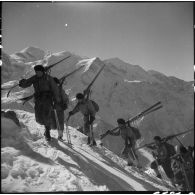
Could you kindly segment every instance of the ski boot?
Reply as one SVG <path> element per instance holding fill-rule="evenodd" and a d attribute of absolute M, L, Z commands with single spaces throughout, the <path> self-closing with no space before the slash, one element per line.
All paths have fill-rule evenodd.
<path fill-rule="evenodd" d="M 128 166 L 133 166 L 133 163 L 132 162 L 128 162 L 127 165 Z"/>
<path fill-rule="evenodd" d="M 60 141 L 64 141 L 62 137 L 63 136 L 58 136 L 58 140 Z"/>
<path fill-rule="evenodd" d="M 51 141 L 50 131 L 46 128 L 45 132 L 44 133 L 44 134 L 46 141 Z"/>
<path fill-rule="evenodd" d="M 92 145 L 95 146 L 97 146 L 97 144 L 95 140 L 94 139 Z"/>
<path fill-rule="evenodd" d="M 162 176 L 159 174 L 155 176 L 158 177 L 156 178 L 162 179 Z"/>
<path fill-rule="evenodd" d="M 87 139 L 87 145 L 90 145 L 90 140 L 91 140 L 89 136 Z"/>

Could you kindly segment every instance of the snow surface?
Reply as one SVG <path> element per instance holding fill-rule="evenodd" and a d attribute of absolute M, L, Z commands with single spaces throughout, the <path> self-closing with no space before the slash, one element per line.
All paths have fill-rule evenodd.
<path fill-rule="evenodd" d="M 2 189 L 6 192 L 77 191 L 118 191 L 149 190 L 153 191 L 164 190 L 174 190 L 167 184 L 164 188 L 164 184 L 160 180 L 156 179 L 153 172 L 149 169 L 145 170 L 150 176 L 139 172 L 134 168 L 130 168 L 126 167 L 126 162 L 118 156 L 124 144 L 120 137 L 108 136 L 103 140 L 104 147 L 91 148 L 86 145 L 86 137 L 75 129 L 74 127 L 82 126 L 82 118 L 81 114 L 76 114 L 70 119 L 69 126 L 71 134 L 71 138 L 74 145 L 72 148 L 65 144 L 58 142 L 56 139 L 50 144 L 45 141 L 43 137 L 43 127 L 36 123 L 34 117 L 34 104 L 33 99 L 24 105 L 17 99 L 33 94 L 33 87 L 23 89 L 16 87 L 11 93 L 9 97 L 6 96 L 8 90 L 3 90 L 1 96 L 1 106 L 4 110 L 8 109 L 15 110 L 19 119 L 23 124 L 23 128 L 19 128 L 10 120 L 2 117 L 2 146 L 1 150 L 2 158 L 1 164 L 2 178 Z M 2 87 L 7 88 L 13 86 L 18 83 L 18 79 L 24 77 L 28 78 L 34 74 L 33 66 L 43 62 L 48 66 L 59 61 L 65 57 L 70 56 L 68 59 L 63 61 L 51 69 L 51 75 L 60 78 L 83 65 L 85 66 L 65 81 L 65 89 L 71 99 L 70 106 L 65 114 L 73 108 L 75 104 L 75 94 L 84 90 L 88 85 L 105 62 L 106 66 L 94 84 L 92 90 L 92 98 L 100 105 L 100 110 L 97 115 L 94 126 L 94 136 L 98 140 L 100 134 L 116 126 L 116 119 L 120 117 L 129 118 L 137 114 L 158 101 L 162 102 L 163 108 L 154 113 L 147 116 L 139 126 L 142 136 L 141 142 L 146 142 L 151 141 L 154 135 L 160 135 L 164 136 L 180 132 L 193 126 L 194 122 L 193 116 L 194 110 L 193 90 L 191 82 L 186 82 L 172 77 L 168 77 L 155 71 L 146 71 L 139 66 L 125 63 L 121 60 L 116 58 L 108 60 L 102 61 L 97 57 L 93 58 L 81 57 L 69 52 L 60 52 L 49 55 L 39 48 L 29 47 L 10 56 L 3 52 L 2 55 Z M 146 169 L 152 160 L 152 157 L 146 150 L 142 149 L 138 155 Z M 185 137 L 184 144 L 194 143 L 194 139 L 191 134 Z M 53 129 L 52 136 L 57 138 L 57 132 Z"/>
<path fill-rule="evenodd" d="M 86 145 L 86 136 L 69 126 L 68 128 L 71 135 L 72 146 L 57 140 L 57 131 L 52 129 L 51 134 L 54 139 L 52 142 L 46 142 L 43 135 L 43 127 L 39 125 L 35 122 L 34 114 L 20 110 L 15 110 L 20 122 L 24 124 L 22 128 L 18 127 L 12 120 L 2 117 L 1 148 L 1 166 L 2 192 L 36 192 L 81 191 L 157 191 L 161 190 L 165 191 L 174 189 L 168 184 L 165 186 L 151 175 L 140 173 L 134 168 L 128 168 L 125 161 L 112 152 L 101 146 L 95 147 L 90 147 Z M 64 132 L 64 137 L 66 140 L 66 135 Z"/>

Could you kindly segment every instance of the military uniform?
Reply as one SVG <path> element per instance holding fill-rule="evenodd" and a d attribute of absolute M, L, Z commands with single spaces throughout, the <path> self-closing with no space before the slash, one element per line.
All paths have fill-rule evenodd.
<path fill-rule="evenodd" d="M 59 91 L 57 86 L 55 82 L 52 77 L 44 73 L 43 72 L 43 76 L 39 77 L 36 75 L 35 75 L 28 79 L 23 79 L 19 82 L 19 86 L 23 88 L 26 88 L 31 86 L 32 84 L 34 88 L 34 94 L 35 108 L 34 106 L 35 112 L 35 118 L 38 123 L 45 126 L 46 131 L 45 133 L 50 137 L 49 131 L 51 128 L 51 116 L 53 108 L 52 109 L 53 101 L 54 99 L 57 103 L 58 102 L 60 101 L 59 96 Z"/>

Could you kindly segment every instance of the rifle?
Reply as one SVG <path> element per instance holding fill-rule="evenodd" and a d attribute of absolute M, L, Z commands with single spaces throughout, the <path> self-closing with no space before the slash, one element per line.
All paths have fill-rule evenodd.
<path fill-rule="evenodd" d="M 163 138 L 162 137 L 162 142 L 167 142 L 167 141 L 172 139 L 176 137 L 187 133 L 193 131 L 193 127 L 192 129 L 188 130 L 185 131 L 180 133 L 167 136 Z M 146 144 L 135 149 L 136 150 L 149 146 L 156 145 L 154 144 L 156 143 L 152 142 L 148 144 Z"/>
<path fill-rule="evenodd" d="M 105 63 L 98 72 L 94 78 L 88 86 L 84 91 L 83 93 L 84 97 L 84 99 L 87 94 L 87 98 L 86 98 L 87 100 L 89 95 L 90 89 L 91 87 L 97 78 L 104 68 L 105 67 Z M 73 110 L 78 106 L 78 102 L 75 107 L 74 106 Z M 66 121 L 68 122 L 68 121 L 70 117 L 70 115 L 69 115 Z"/>
<path fill-rule="evenodd" d="M 53 64 L 46 67 L 45 68 L 46 73 L 48 71 L 53 67 L 64 60 L 70 57 L 69 55 L 68 57 L 66 57 L 56 63 Z M 10 88 L 6 88 L 9 89 L 10 89 L 7 94 L 7 96 L 8 98 L 10 93 L 15 87 L 19 86 L 19 83 Z"/>
<path fill-rule="evenodd" d="M 59 79 L 60 81 L 60 87 L 62 87 L 63 83 L 65 80 L 67 78 L 73 74 L 77 71 L 81 69 L 83 66 L 80 66 L 80 67 L 69 73 L 65 75 L 61 78 Z M 23 105 L 28 101 L 34 97 L 34 94 L 31 95 L 23 98 L 17 99 L 23 101 L 24 101 L 23 104 Z"/>
<path fill-rule="evenodd" d="M 137 119 L 147 115 L 148 114 L 157 110 L 163 107 L 164 106 L 160 105 L 161 103 L 160 101 L 155 104 L 151 106 L 145 110 L 141 112 L 134 117 L 133 117 L 126 121 L 126 124 L 131 123 L 137 120 Z M 104 134 L 100 135 L 100 139 L 102 139 L 109 134 L 110 131 L 113 132 L 119 128 L 118 126 L 113 129 L 109 131 L 106 131 Z M 157 106 L 159 107 L 156 107 Z"/>

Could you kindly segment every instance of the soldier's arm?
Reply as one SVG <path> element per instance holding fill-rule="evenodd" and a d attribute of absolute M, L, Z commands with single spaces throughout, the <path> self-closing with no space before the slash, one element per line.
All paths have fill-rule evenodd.
<path fill-rule="evenodd" d="M 116 131 L 118 132 L 113 132 L 109 131 L 109 134 L 115 136 L 119 136 L 120 134 L 120 130 Z"/>
<path fill-rule="evenodd" d="M 25 88 L 30 87 L 35 81 L 36 83 L 36 75 L 33 76 L 28 79 L 23 79 L 19 81 L 19 85 L 21 88 Z"/>
<path fill-rule="evenodd" d="M 73 110 L 70 112 L 68 113 L 72 115 L 73 115 L 78 112 L 80 111 L 79 104 L 77 103 Z"/>

